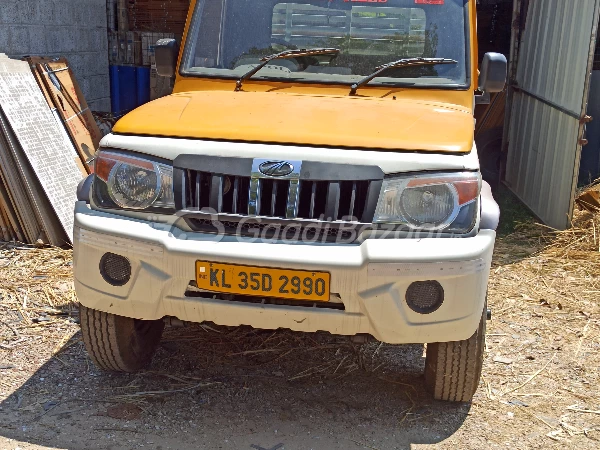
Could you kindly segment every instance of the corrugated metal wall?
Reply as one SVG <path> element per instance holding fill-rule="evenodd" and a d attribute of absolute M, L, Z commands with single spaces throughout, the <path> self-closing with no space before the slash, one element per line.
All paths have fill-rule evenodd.
<path fill-rule="evenodd" d="M 589 85 L 589 77 L 597 27 L 600 0 L 531 0 L 518 53 L 516 79 L 511 80 L 511 113 L 508 137 L 508 153 L 505 179 L 510 188 L 546 223 L 561 230 L 568 227 L 573 206 L 573 196 L 577 181 L 581 148 L 579 141 L 582 131 L 580 119 L 585 112 Z"/>

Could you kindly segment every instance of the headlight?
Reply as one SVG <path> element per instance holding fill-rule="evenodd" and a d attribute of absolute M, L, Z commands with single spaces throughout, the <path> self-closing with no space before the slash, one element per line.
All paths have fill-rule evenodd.
<path fill-rule="evenodd" d="M 476 220 L 480 187 L 480 179 L 479 174 L 469 172 L 461 173 L 410 176 L 385 179 L 381 191 L 374 219 L 374 223 L 390 223 L 406 225 L 410 229 L 427 231 L 468 232 L 474 225 Z"/>
<path fill-rule="evenodd" d="M 152 207 L 174 209 L 173 176 L 173 170 L 171 166 L 140 157 L 134 157 L 127 154 L 109 151 L 100 151 L 95 161 L 95 198 L 99 205 L 105 207 L 117 207 L 129 209 L 142 210 Z"/>

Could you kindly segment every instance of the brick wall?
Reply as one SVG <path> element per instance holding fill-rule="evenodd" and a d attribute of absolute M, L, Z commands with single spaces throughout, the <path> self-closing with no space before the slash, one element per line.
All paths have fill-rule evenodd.
<path fill-rule="evenodd" d="M 91 109 L 99 111 L 110 111 L 110 89 L 108 63 L 106 0 L 0 0 L 0 52 L 15 57 L 26 55 L 65 56 L 69 61 Z"/>

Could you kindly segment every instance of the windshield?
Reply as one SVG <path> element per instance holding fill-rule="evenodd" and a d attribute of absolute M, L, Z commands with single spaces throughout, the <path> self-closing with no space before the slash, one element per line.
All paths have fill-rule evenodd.
<path fill-rule="evenodd" d="M 273 60 L 252 76 L 252 80 L 264 79 L 281 81 L 352 84 L 374 72 L 378 66 L 403 58 L 423 57 L 428 58 L 451 58 L 459 63 L 448 65 L 426 65 L 391 69 L 372 80 L 368 85 L 410 85 L 415 86 L 466 87 L 469 83 L 467 9 L 468 0 L 297 0 L 293 3 L 274 0 L 198 0 L 187 40 L 181 70 L 183 75 L 237 79 L 259 64 L 262 57 L 290 49 L 308 49 L 318 47 L 335 48 L 340 50 L 339 56 L 325 55 L 308 56 Z"/>

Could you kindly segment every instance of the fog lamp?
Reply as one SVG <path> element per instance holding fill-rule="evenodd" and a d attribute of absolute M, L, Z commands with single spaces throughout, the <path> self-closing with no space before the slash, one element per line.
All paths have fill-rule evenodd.
<path fill-rule="evenodd" d="M 442 304 L 444 300 L 444 290 L 440 283 L 436 281 L 418 281 L 410 284 L 406 293 L 406 301 L 408 306 L 414 311 L 421 314 L 429 314 L 437 310 Z"/>
<path fill-rule="evenodd" d="M 128 282 L 131 276 L 131 265 L 128 259 L 122 256 L 112 253 L 105 253 L 100 260 L 100 273 L 106 282 L 114 286 L 123 286 Z"/>

